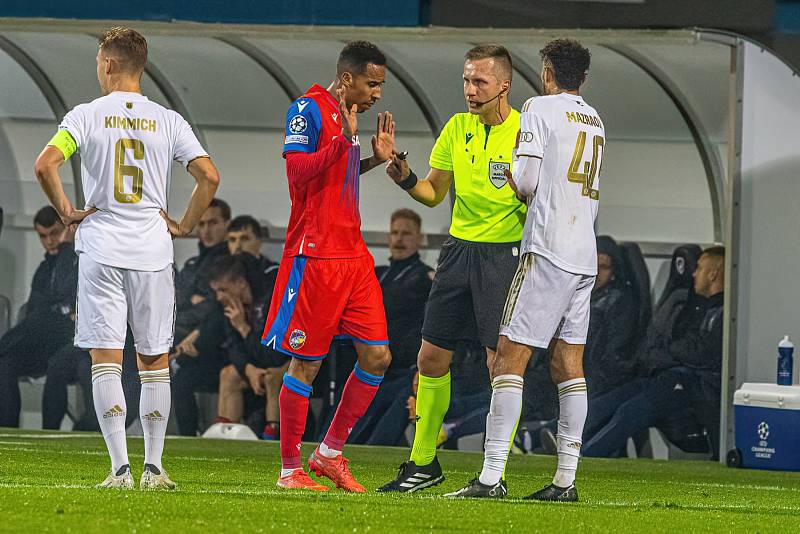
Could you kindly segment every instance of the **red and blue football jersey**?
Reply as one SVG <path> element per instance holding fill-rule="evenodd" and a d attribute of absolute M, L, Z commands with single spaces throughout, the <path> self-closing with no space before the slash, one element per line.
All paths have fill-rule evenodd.
<path fill-rule="evenodd" d="M 322 258 L 356 258 L 368 254 L 367 248 L 361 234 L 359 204 L 360 148 L 357 139 L 335 163 L 313 176 L 289 177 L 289 191 L 292 204 L 284 251 L 284 257 L 303 256 Z M 324 149 L 342 135 L 342 120 L 337 100 L 318 84 L 314 84 L 304 95 L 291 104 L 286 117 L 286 133 L 283 154 L 294 152 L 313 153 Z"/>
<path fill-rule="evenodd" d="M 374 272 L 374 261 L 363 240 L 360 229 L 359 198 L 360 148 L 356 138 L 353 143 L 343 139 L 339 103 L 323 88 L 316 84 L 291 105 L 287 114 L 283 155 L 300 152 L 310 154 L 328 150 L 331 158 L 341 155 L 326 168 L 300 175 L 287 171 L 292 207 L 284 250 L 261 343 L 293 357 L 314 360 L 324 359 L 333 339 L 344 337 L 363 344 L 388 345 L 387 329 L 381 289 Z"/>

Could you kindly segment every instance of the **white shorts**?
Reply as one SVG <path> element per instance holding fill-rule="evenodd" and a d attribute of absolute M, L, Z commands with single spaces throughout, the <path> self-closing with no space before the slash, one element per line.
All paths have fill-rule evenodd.
<path fill-rule="evenodd" d="M 74 346 L 85 349 L 124 349 L 128 322 L 132 329 L 137 353 L 144 355 L 158 355 L 168 352 L 173 343 L 175 314 L 175 297 L 174 274 L 172 264 L 159 271 L 139 271 L 108 266 L 96 262 L 83 252 L 79 257 L 79 268 Z"/>
<path fill-rule="evenodd" d="M 562 270 L 543 256 L 533 253 L 525 253 L 521 259 L 510 288 L 501 322 L 500 334 L 515 342 L 535 347 L 546 348 L 554 337 L 571 344 L 585 344 L 589 325 L 590 307 L 590 299 L 595 280 L 594 276 L 572 273 Z"/>

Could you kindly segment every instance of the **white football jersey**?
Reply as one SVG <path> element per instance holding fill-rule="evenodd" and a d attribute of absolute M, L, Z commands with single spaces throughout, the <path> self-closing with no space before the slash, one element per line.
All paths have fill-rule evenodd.
<path fill-rule="evenodd" d="M 563 93 L 556 95 L 534 97 L 528 100 L 522 108 L 517 157 L 526 156 L 541 158 L 538 186 L 531 200 L 524 229 L 522 245 L 523 252 L 532 252 L 544 256 L 559 268 L 572 273 L 590 275 L 597 275 L 596 244 L 594 226 L 598 208 L 600 173 L 604 152 L 605 136 L 603 123 L 595 109 L 590 106 L 579 96 Z"/>
<path fill-rule="evenodd" d="M 173 243 L 165 222 L 159 212 L 166 211 L 170 186 L 172 161 L 176 160 L 186 165 L 196 157 L 208 156 L 186 121 L 180 114 L 151 101 L 140 93 L 114 92 L 89 103 L 77 106 L 65 116 L 59 128 L 67 130 L 76 141 L 81 157 L 81 178 L 87 208 L 95 207 L 98 211 L 88 217 L 79 225 L 75 242 L 76 252 L 88 254 L 96 263 L 133 270 L 158 271 L 173 263 Z"/>

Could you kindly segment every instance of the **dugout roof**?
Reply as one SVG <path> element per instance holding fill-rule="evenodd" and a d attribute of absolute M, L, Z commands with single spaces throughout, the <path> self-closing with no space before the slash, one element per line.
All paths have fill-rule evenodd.
<path fill-rule="evenodd" d="M 708 243 L 721 239 L 724 215 L 719 208 L 726 161 L 727 97 L 731 47 L 704 40 L 694 31 L 641 32 L 637 31 L 394 29 L 218 26 L 183 23 L 135 23 L 149 37 L 151 59 L 142 84 L 147 96 L 184 114 L 218 162 L 226 179 L 223 194 L 248 211 L 268 213 L 264 218 L 279 229 L 288 221 L 288 205 L 279 153 L 286 105 L 315 81 L 325 84 L 333 75 L 333 65 L 344 41 L 355 38 L 374 39 L 387 54 L 389 63 L 384 97 L 377 109 L 389 109 L 397 116 L 400 143 L 411 151 L 411 161 L 416 170 L 426 167 L 429 148 L 447 118 L 465 109 L 460 81 L 464 52 L 476 42 L 496 41 L 508 45 L 514 55 L 515 73 L 510 102 L 517 107 L 538 91 L 540 66 L 538 51 L 549 38 L 566 34 L 578 37 L 593 49 L 593 63 L 584 95 L 604 116 L 609 138 L 599 225 L 600 232 L 652 244 L 648 250 L 653 253 L 682 241 Z M 28 214 L 40 198 L 31 173 L 31 159 L 65 111 L 98 95 L 94 61 L 97 33 L 108 24 L 80 22 L 5 21 L 0 23 L 0 72 L 6 88 L 0 95 L 0 192 L 20 200 L 9 209 Z M 392 183 L 370 178 L 364 185 L 364 228 L 383 232 L 386 203 L 398 203 Z M 425 214 L 429 232 L 445 234 L 450 216 L 447 205 Z M 187 188 L 177 182 L 175 198 L 183 198 Z M 372 125 L 374 112 L 362 118 L 362 124 Z M 81 197 L 78 183 L 73 195 Z"/>

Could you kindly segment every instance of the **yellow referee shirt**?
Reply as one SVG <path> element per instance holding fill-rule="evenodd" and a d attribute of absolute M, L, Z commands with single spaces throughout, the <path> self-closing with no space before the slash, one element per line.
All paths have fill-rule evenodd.
<path fill-rule="evenodd" d="M 518 200 L 508 184 L 503 169 L 511 170 L 512 154 L 520 122 L 520 113 L 512 108 L 508 117 L 499 125 L 490 126 L 480 123 L 479 116 L 469 113 L 458 113 L 449 120 L 438 137 L 430 156 L 430 164 L 432 168 L 453 172 L 456 196 L 449 233 L 454 237 L 475 242 L 503 243 L 521 241 L 527 207 Z"/>

